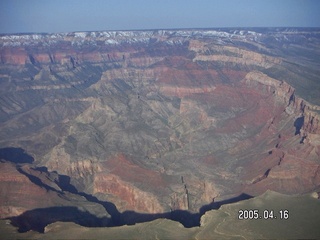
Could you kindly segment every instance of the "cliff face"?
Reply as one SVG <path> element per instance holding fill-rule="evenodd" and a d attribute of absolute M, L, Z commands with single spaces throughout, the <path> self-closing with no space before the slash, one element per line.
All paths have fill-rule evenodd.
<path fill-rule="evenodd" d="M 300 97 L 296 96 L 294 88 L 288 84 L 267 76 L 267 75 L 260 72 L 251 72 L 246 75 L 245 80 L 246 84 L 250 86 L 257 86 L 257 82 L 263 86 L 267 86 L 268 92 L 272 92 L 275 96 L 280 101 L 287 105 L 285 109 L 286 113 L 290 115 L 295 114 L 297 115 L 300 114 L 301 126 L 298 127 L 300 131 L 303 131 L 302 135 L 305 137 L 309 134 L 319 134 L 319 123 L 320 115 L 316 112 L 320 110 L 320 108 L 318 105 L 314 105 L 309 103 Z"/>
<path fill-rule="evenodd" d="M 320 36 L 316 30 L 304 32 L 285 29 L 275 30 L 238 31 L 230 30 L 215 30 L 108 32 L 0 36 L 0 92 L 0 142 L 3 147 L 21 147 L 36 158 L 27 172 L 46 182 L 45 177 L 31 167 L 46 167 L 50 176 L 54 173 L 70 177 L 70 184 L 80 193 L 89 195 L 97 201 L 113 203 L 120 212 L 131 211 L 147 213 L 157 213 L 184 210 L 198 212 L 201 207 L 211 203 L 214 198 L 226 198 L 244 192 L 258 195 L 269 189 L 292 194 L 307 192 L 319 188 L 320 180 L 318 171 L 320 155 L 319 96 L 318 53 L 315 49 L 320 45 Z M 16 178 L 12 192 L 8 187 L 3 188 L 13 196 L 22 183 L 28 184 L 24 175 L 20 176 L 15 167 L 4 165 L 9 169 L 3 177 L 5 182 Z M 3 210 L 17 215 L 28 208 L 19 202 L 14 207 L 7 206 L 3 197 Z M 31 184 L 29 192 L 46 195 L 53 200 L 51 193 Z M 69 192 L 65 189 L 59 189 L 58 180 L 45 183 L 57 191 Z M 42 207 L 36 200 L 33 206 Z"/>
<path fill-rule="evenodd" d="M 164 212 L 164 209 L 154 195 L 145 191 L 143 191 L 131 184 L 125 181 L 122 181 L 117 175 L 109 174 L 96 174 L 94 181 L 93 194 L 101 194 L 105 195 L 110 196 L 109 200 L 111 199 L 117 203 L 118 208 L 121 212 L 127 210 L 134 210 L 138 212 L 147 213 L 159 213 Z"/>
<path fill-rule="evenodd" d="M 189 47 L 190 50 L 196 52 L 196 55 L 193 61 L 212 62 L 216 61 L 219 62 L 231 64 L 250 65 L 256 66 L 258 67 L 269 68 L 277 64 L 280 64 L 282 60 L 279 58 L 273 57 L 263 54 L 252 51 L 248 51 L 237 47 L 227 46 L 208 45 L 201 42 L 196 41 L 196 42 L 191 41 Z"/>
<path fill-rule="evenodd" d="M 319 114 L 315 111 L 319 110 L 319 106 L 310 104 L 300 97 L 296 96 L 294 88 L 285 82 L 281 82 L 266 75 L 259 72 L 252 72 L 247 74 L 244 80 L 250 87 L 261 89 L 267 85 L 267 91 L 273 94 L 278 102 L 282 104 L 283 110 L 283 114 L 287 115 L 287 119 L 294 118 L 295 136 L 293 137 L 282 131 L 278 136 L 278 140 L 274 141 L 275 147 L 271 149 L 266 157 L 261 160 L 265 163 L 254 164 L 253 169 L 270 165 L 267 171 L 261 173 L 260 177 L 252 179 L 255 186 L 252 188 L 254 192 L 259 188 L 267 189 L 271 187 L 276 190 L 281 192 L 292 193 L 296 191 L 306 192 L 310 191 L 315 187 L 319 177 L 318 164 L 314 162 L 319 158 L 318 131 Z M 275 129 L 275 125 L 280 124 L 278 116 L 275 116 L 268 127 L 269 130 Z M 275 178 L 281 184 L 274 184 Z"/>
<path fill-rule="evenodd" d="M 16 216 L 21 214 L 25 211 L 35 208 L 35 204 L 38 198 L 46 198 L 43 196 L 47 196 L 47 192 L 39 187 L 31 183 L 29 179 L 24 175 L 19 173 L 13 165 L 9 163 L 1 163 L 1 199 L 0 197 L 1 203 L 1 218 L 12 216 Z M 21 199 L 24 199 L 22 203 Z"/>
<path fill-rule="evenodd" d="M 59 175 L 57 174 L 32 168 L 29 164 L 24 164 L 21 166 L 16 166 L 13 162 L 3 161 L 0 164 L 0 212 L 0 218 L 11 218 L 22 214 L 27 211 L 35 209 L 43 209 L 44 213 L 53 207 L 73 207 L 82 211 L 87 211 L 99 217 L 111 218 L 110 216 L 102 206 L 96 203 L 86 201 L 83 197 L 68 192 L 64 192 L 59 186 Z M 30 215 L 30 219 L 34 216 Z M 63 214 L 60 219 L 63 219 Z"/>

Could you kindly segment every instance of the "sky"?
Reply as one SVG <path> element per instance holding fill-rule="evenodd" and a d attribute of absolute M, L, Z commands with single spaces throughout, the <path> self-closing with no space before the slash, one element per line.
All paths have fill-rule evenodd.
<path fill-rule="evenodd" d="M 85 31 L 118 30 L 155 29 L 190 28 L 211 28 L 234 27 L 320 27 L 320 0 L 0 0 L 0 33 L 14 33 L 47 32 L 51 33 L 62 32 Z"/>

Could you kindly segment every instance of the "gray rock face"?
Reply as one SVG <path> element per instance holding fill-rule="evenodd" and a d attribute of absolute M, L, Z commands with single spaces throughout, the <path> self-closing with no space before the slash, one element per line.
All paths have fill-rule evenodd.
<path fill-rule="evenodd" d="M 70 177 L 72 185 L 80 192 L 94 196 L 101 201 L 113 202 L 120 212 L 128 210 L 149 213 L 160 213 L 172 210 L 186 210 L 197 213 L 203 205 L 211 203 L 214 198 L 223 199 L 245 192 L 256 196 L 268 189 L 290 194 L 308 192 L 320 187 L 319 149 L 320 133 L 319 120 L 320 101 L 319 74 L 319 53 L 320 35 L 318 30 L 270 29 L 258 29 L 240 32 L 232 29 L 212 30 L 78 33 L 47 35 L 0 36 L 1 63 L 0 68 L 0 142 L 2 147 L 19 147 L 34 157 L 33 167 L 47 167 L 49 171 Z M 295 121 L 303 116 L 304 120 L 297 135 Z"/>

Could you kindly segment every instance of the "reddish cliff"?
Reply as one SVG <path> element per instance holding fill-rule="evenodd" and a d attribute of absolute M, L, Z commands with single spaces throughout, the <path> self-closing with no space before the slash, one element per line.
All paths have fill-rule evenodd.
<path fill-rule="evenodd" d="M 188 30 L 184 31 L 169 31 L 103 32 L 9 36 L 0 36 L 1 74 L 1 109 L 0 142 L 3 146 L 18 146 L 25 149 L 35 157 L 32 167 L 46 166 L 49 172 L 56 172 L 70 177 L 70 183 L 80 193 L 93 195 L 100 201 L 113 202 L 120 212 L 128 210 L 147 213 L 154 213 L 181 209 L 195 212 L 218 196 L 224 198 L 244 192 L 259 194 L 268 189 L 289 193 L 302 193 L 319 188 L 319 110 L 318 65 L 304 50 L 309 53 L 319 45 L 318 37 L 309 38 L 304 32 L 287 33 L 283 32 L 262 33 L 243 31 Z M 48 204 L 57 204 L 53 189 L 61 191 L 45 174 L 27 167 L 22 170 L 40 180 L 53 191 L 46 191 L 31 182 L 11 165 L 6 163 L 3 178 L 4 190 L 11 191 L 8 186 L 13 184 L 12 193 L 8 194 L 9 201 L 18 192 L 23 197 L 28 197 L 30 206 L 39 207 L 36 196 L 49 196 Z M 33 194 L 25 196 L 18 185 L 23 183 Z M 28 209 L 24 203 L 17 202 L 9 211 L 14 212 L 14 207 Z M 302 38 L 300 46 L 296 41 L 296 37 Z M 3 206 L 9 206 L 7 202 L 1 198 Z"/>
<path fill-rule="evenodd" d="M 31 209 L 48 207 L 53 206 L 60 202 L 63 202 L 54 191 L 49 191 L 42 187 L 35 184 L 24 174 L 17 170 L 13 163 L 6 162 L 0 162 L 0 169 L 1 172 L 0 177 L 0 217 L 2 218 L 20 215 L 24 212 Z M 33 171 L 26 166 L 22 171 Z"/>

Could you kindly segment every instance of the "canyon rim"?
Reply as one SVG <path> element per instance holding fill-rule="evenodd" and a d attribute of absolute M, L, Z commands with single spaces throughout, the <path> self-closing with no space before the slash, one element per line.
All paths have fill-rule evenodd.
<path fill-rule="evenodd" d="M 177 221 L 190 228 L 201 225 L 201 214 L 218 207 L 213 203 L 223 203 L 241 196 L 253 199 L 269 190 L 288 195 L 319 194 L 320 187 L 320 28 L 227 28 L 223 29 L 203 29 L 84 32 L 48 34 L 0 35 L 0 145 L 0 191 L 0 218 L 10 220 L 21 232 L 32 231 L 44 232 L 47 225 L 60 221 L 74 222 L 86 227 L 112 227 L 148 222 L 162 218 Z M 35 216 L 45 219 L 41 223 L 27 224 Z"/>

